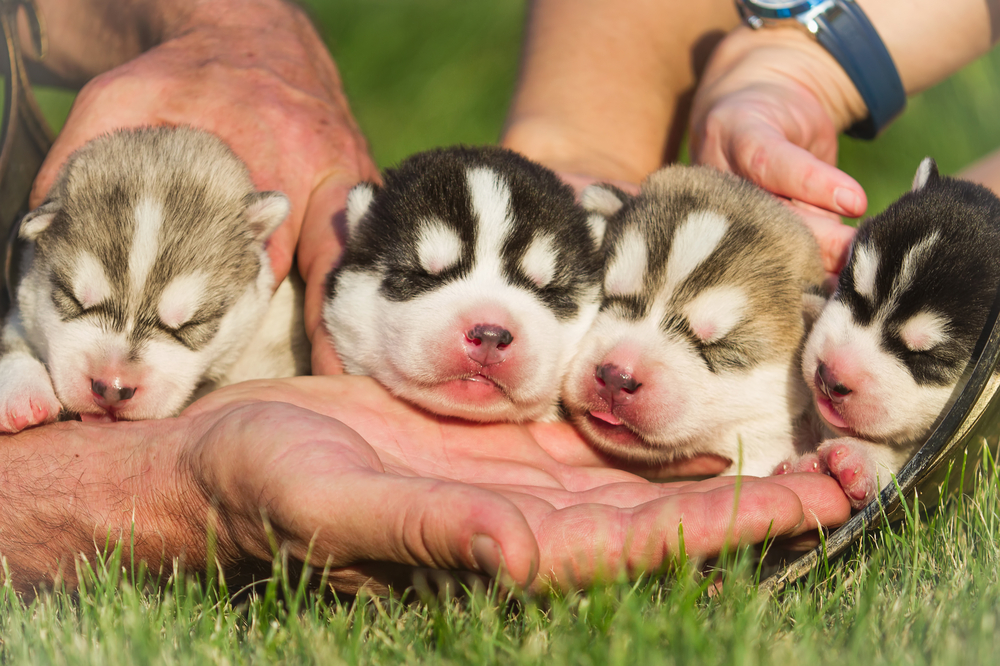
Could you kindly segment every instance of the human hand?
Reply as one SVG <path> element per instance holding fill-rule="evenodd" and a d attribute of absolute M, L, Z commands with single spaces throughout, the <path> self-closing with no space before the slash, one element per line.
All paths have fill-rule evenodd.
<path fill-rule="evenodd" d="M 690 149 L 693 162 L 712 165 L 747 178 L 785 200 L 803 217 L 819 242 L 827 272 L 836 274 L 843 266 L 855 230 L 841 223 L 839 216 L 860 217 L 868 206 L 864 191 L 856 181 L 836 168 L 838 132 L 868 113 L 853 84 L 836 61 L 818 44 L 795 29 L 755 31 L 740 27 L 721 43 L 710 61 L 694 100 L 691 117 Z"/>
<path fill-rule="evenodd" d="M 334 588 L 350 592 L 366 586 L 382 592 L 386 586 L 406 587 L 417 569 L 456 570 L 491 577 L 502 567 L 507 582 L 539 590 L 549 584 L 574 587 L 665 567 L 679 552 L 678 525 L 682 523 L 688 556 L 711 557 L 728 545 L 759 542 L 767 536 L 795 536 L 844 521 L 850 514 L 846 499 L 833 480 L 816 474 L 742 480 L 737 511 L 734 478 L 657 485 L 606 465 L 567 424 L 483 425 L 433 417 L 394 399 L 371 379 L 358 377 L 315 377 L 281 381 L 245 383 L 216 391 L 189 407 L 180 419 L 191 424 L 182 473 L 201 493 L 200 505 L 186 515 L 203 515 L 212 497 L 218 514 L 219 557 L 228 562 L 248 557 L 268 562 L 272 555 L 259 513 L 263 509 L 276 537 L 285 543 L 293 557 L 304 561 L 311 549 L 311 565 L 330 568 Z M 675 472 L 693 474 L 711 471 L 679 465 Z M 193 532 L 188 540 L 195 542 L 203 535 Z"/>
<path fill-rule="evenodd" d="M 137 57 L 94 78 L 80 91 L 65 125 L 43 165 L 32 190 L 32 207 L 41 203 L 65 160 L 80 146 L 99 135 L 118 128 L 151 125 L 192 125 L 219 135 L 249 167 L 255 186 L 261 190 L 280 190 L 290 198 L 291 214 L 269 241 L 268 250 L 277 282 L 287 276 L 298 246 L 298 267 L 307 283 L 306 324 L 311 337 L 321 332 L 320 315 L 324 278 L 341 250 L 333 220 L 343 209 L 348 190 L 358 181 L 379 178 L 365 142 L 350 112 L 334 62 L 304 15 L 290 4 L 274 0 L 259 0 L 232 8 L 228 2 L 204 3 L 166 27 L 163 41 Z M 333 353 L 317 344 L 316 354 Z"/>

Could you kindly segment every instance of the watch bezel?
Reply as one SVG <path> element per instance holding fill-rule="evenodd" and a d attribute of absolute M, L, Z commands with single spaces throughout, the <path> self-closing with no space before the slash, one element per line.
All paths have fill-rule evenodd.
<path fill-rule="evenodd" d="M 829 4 L 830 0 L 770 0 L 742 0 L 744 5 L 751 10 L 757 16 L 762 19 L 783 19 L 796 18 L 813 10 L 819 6 Z M 773 5 L 784 5 L 779 7 Z"/>

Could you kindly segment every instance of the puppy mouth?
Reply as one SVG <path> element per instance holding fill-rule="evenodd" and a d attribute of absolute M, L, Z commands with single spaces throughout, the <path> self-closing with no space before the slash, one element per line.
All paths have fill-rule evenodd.
<path fill-rule="evenodd" d="M 646 444 L 642 438 L 634 431 L 630 425 L 611 412 L 592 410 L 582 415 L 587 428 L 597 436 L 619 446 L 631 448 L 636 447 L 647 448 Z"/>
<path fill-rule="evenodd" d="M 113 411 L 107 411 L 102 413 L 80 413 L 79 416 L 81 421 L 87 423 L 112 423 L 117 422 L 120 420 Z"/>
<path fill-rule="evenodd" d="M 855 432 L 848 422 L 838 410 L 831 399 L 824 394 L 820 393 L 815 395 L 815 402 L 818 412 L 825 423 L 839 433 L 849 436 L 856 436 Z"/>
<path fill-rule="evenodd" d="M 494 387 L 498 390 L 503 390 L 503 387 L 490 377 L 481 373 L 475 374 L 461 378 L 462 381 L 477 382 Z"/>
<path fill-rule="evenodd" d="M 611 412 L 605 412 L 593 410 L 588 413 L 592 420 L 597 420 L 612 426 L 623 426 L 625 423 Z"/>

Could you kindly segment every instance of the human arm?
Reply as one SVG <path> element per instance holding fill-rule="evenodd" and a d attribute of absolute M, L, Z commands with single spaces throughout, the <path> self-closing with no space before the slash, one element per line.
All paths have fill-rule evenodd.
<path fill-rule="evenodd" d="M 85 84 L 34 185 L 32 205 L 40 203 L 68 154 L 89 140 L 114 128 L 160 124 L 197 126 L 217 134 L 247 163 L 257 189 L 283 191 L 292 202 L 290 217 L 269 240 L 268 250 L 278 280 L 287 275 L 297 248 L 298 269 L 307 281 L 306 321 L 310 335 L 321 334 L 320 313 L 324 278 L 340 251 L 333 220 L 343 207 L 348 189 L 360 180 L 375 180 L 379 176 L 350 111 L 335 64 L 302 10 L 280 0 L 136 0 L 114 5 L 98 0 L 74 3 L 63 0 L 40 0 L 40 10 L 48 25 L 50 49 L 45 61 L 63 80 Z M 313 345 L 318 354 L 333 352 L 322 345 Z"/>
<path fill-rule="evenodd" d="M 503 135 L 504 144 L 564 174 L 578 174 L 595 179 L 636 183 L 667 161 L 676 159 L 688 104 L 701 68 L 713 45 L 739 21 L 731 0 L 708 0 L 700 2 L 635 2 L 625 4 L 603 0 L 536 0 L 530 4 L 519 79 Z"/>
<path fill-rule="evenodd" d="M 687 554 L 693 557 L 716 555 L 728 542 L 755 543 L 772 536 L 804 534 L 846 520 L 850 509 L 834 480 L 816 475 L 794 475 L 763 480 L 746 479 L 737 492 L 732 477 L 695 483 L 655 484 L 602 464 L 567 424 L 475 425 L 433 418 L 392 398 L 372 380 L 356 377 L 326 377 L 240 384 L 213 392 L 175 419 L 98 425 L 69 422 L 8 436 L 0 450 L 0 553 L 6 558 L 15 587 L 23 592 L 51 581 L 60 564 L 64 582 L 75 584 L 74 555 L 92 553 L 108 536 L 129 542 L 134 528 L 136 558 L 156 566 L 164 559 L 183 556 L 188 571 L 205 570 L 210 519 L 217 535 L 216 556 L 227 574 L 255 569 L 267 574 L 272 555 L 262 511 L 277 541 L 301 562 L 312 547 L 312 565 L 330 566 L 332 585 L 342 592 L 407 586 L 416 568 L 463 571 L 489 577 L 504 563 L 508 582 L 543 589 L 549 581 L 568 588 L 660 568 L 678 554 L 678 524 L 683 522 Z"/>
<path fill-rule="evenodd" d="M 839 224 L 838 215 L 860 216 L 868 205 L 861 185 L 836 168 L 837 134 L 868 114 L 856 88 L 834 58 L 813 39 L 795 27 L 755 30 L 743 27 L 733 31 L 718 47 L 708 65 L 693 104 L 691 122 L 691 151 L 693 159 L 735 172 L 792 201 L 806 217 L 821 243 L 827 269 L 835 272 L 841 266 L 853 231 Z M 942 79 L 987 50 L 994 39 L 990 26 L 990 11 L 983 0 L 942 3 L 925 0 L 916 3 L 899 0 L 862 0 L 858 4 L 865 10 L 893 58 L 907 93 L 915 93 Z"/>

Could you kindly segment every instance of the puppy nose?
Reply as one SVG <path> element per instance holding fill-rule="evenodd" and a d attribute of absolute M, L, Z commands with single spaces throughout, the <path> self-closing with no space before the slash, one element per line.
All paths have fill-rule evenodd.
<path fill-rule="evenodd" d="M 817 368 L 815 379 L 817 385 L 830 400 L 836 403 L 842 403 L 853 391 L 843 384 L 829 367 L 822 363 L 820 363 Z"/>
<path fill-rule="evenodd" d="M 95 397 L 95 402 L 102 407 L 115 407 L 132 398 L 136 391 L 136 387 L 122 387 L 118 381 L 115 381 L 110 384 L 98 379 L 92 379 L 92 392 Z"/>
<path fill-rule="evenodd" d="M 484 366 L 496 364 L 505 360 L 509 346 L 513 341 L 513 335 L 506 329 L 499 325 L 487 324 L 477 324 L 465 334 L 467 354 L 471 359 Z"/>
<path fill-rule="evenodd" d="M 628 402 L 641 385 L 631 373 L 612 364 L 604 364 L 595 368 L 595 379 L 598 395 L 607 403 L 608 407 L 613 409 L 616 404 L 622 404 Z"/>

